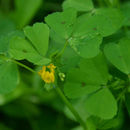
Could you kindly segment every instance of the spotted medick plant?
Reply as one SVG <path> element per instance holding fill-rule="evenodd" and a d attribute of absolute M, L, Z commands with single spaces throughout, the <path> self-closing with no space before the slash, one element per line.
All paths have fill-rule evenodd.
<path fill-rule="evenodd" d="M 65 0 L 62 5 L 63 9 L 61 12 L 55 12 L 45 17 L 44 23 L 36 23 L 31 26 L 24 27 L 22 31 L 16 29 L 8 36 L 8 44 L 5 48 L 0 46 L 0 93 L 7 93 L 13 90 L 18 84 L 19 79 L 18 76 L 18 70 L 17 65 L 21 66 L 32 72 L 36 75 L 38 75 L 43 84 L 43 88 L 46 88 L 48 91 L 55 90 L 66 105 L 68 110 L 74 115 L 69 117 L 80 123 L 81 129 L 88 130 L 105 129 L 119 127 L 119 125 L 115 126 L 115 123 L 111 124 L 110 122 L 115 121 L 119 122 L 123 104 L 125 103 L 128 112 L 130 115 L 130 105 L 129 101 L 130 97 L 130 32 L 129 28 L 130 24 L 129 18 L 130 8 L 130 3 L 123 3 L 121 6 L 119 0 L 107 1 L 103 1 L 99 0 L 99 6 L 97 9 L 91 0 Z M 21 62 L 21 60 L 25 60 L 34 65 L 38 69 L 33 69 Z M 127 8 L 127 11 L 124 9 Z"/>

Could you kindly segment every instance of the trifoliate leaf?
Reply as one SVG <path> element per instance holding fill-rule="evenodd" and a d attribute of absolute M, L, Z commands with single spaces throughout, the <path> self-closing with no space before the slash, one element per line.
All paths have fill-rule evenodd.
<path fill-rule="evenodd" d="M 97 57 L 90 59 L 86 59 L 81 61 L 79 68 L 75 68 L 70 70 L 68 73 L 65 85 L 64 87 L 64 91 L 67 97 L 68 96 L 70 98 L 77 98 L 87 94 L 89 94 L 96 91 L 97 90 L 102 86 L 100 85 L 105 85 L 107 83 L 109 76 L 106 64 L 103 56 L 101 55 L 103 54 L 99 54 Z"/>

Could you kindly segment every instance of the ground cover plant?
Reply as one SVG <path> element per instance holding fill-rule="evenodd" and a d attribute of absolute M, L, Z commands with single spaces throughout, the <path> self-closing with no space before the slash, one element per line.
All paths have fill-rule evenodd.
<path fill-rule="evenodd" d="M 130 130 L 130 0 L 66 0 L 64 1 L 58 0 L 0 0 L 0 130 L 83 130 Z"/>

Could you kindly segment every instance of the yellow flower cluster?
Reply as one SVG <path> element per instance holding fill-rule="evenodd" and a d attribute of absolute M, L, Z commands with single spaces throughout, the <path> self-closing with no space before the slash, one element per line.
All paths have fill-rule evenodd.
<path fill-rule="evenodd" d="M 43 69 L 38 72 L 41 77 L 44 80 L 45 83 L 54 83 L 55 80 L 55 68 L 56 68 L 56 66 L 54 66 L 53 64 L 51 64 L 47 66 L 43 66 L 43 68 L 42 68 Z M 47 69 L 49 69 L 47 70 Z M 50 70 L 48 71 L 48 70 Z"/>

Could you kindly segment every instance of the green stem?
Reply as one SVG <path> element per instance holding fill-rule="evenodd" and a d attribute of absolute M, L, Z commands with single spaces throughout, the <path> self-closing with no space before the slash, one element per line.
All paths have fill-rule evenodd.
<path fill-rule="evenodd" d="M 64 102 L 67 106 L 69 109 L 73 114 L 77 120 L 78 122 L 79 120 L 80 125 L 85 129 L 83 130 L 87 130 L 87 128 L 86 123 L 85 123 L 77 112 L 72 105 L 67 99 L 64 95 L 60 88 L 58 87 L 56 87 L 56 90 L 59 95 Z"/>
<path fill-rule="evenodd" d="M 126 92 L 128 91 L 128 88 L 130 84 L 130 74 L 128 74 L 128 85 L 124 87 L 126 88 L 123 88 L 122 92 L 118 95 L 117 100 L 118 101 L 124 97 Z"/>
<path fill-rule="evenodd" d="M 118 101 L 123 98 L 126 92 L 127 88 L 124 88 L 120 94 L 118 95 L 117 100 Z"/>
<path fill-rule="evenodd" d="M 29 67 L 13 59 L 11 59 L 3 55 L 0 55 L 0 58 L 5 61 L 10 61 L 28 70 L 34 73 L 38 73 Z"/>
<path fill-rule="evenodd" d="M 56 58 L 62 55 L 64 52 L 68 44 L 68 42 L 67 40 L 63 48 L 58 54 L 56 57 Z"/>
<path fill-rule="evenodd" d="M 36 73 L 36 71 L 35 71 L 29 67 L 15 60 L 11 59 L 12 62 L 28 70 L 34 73 Z"/>

